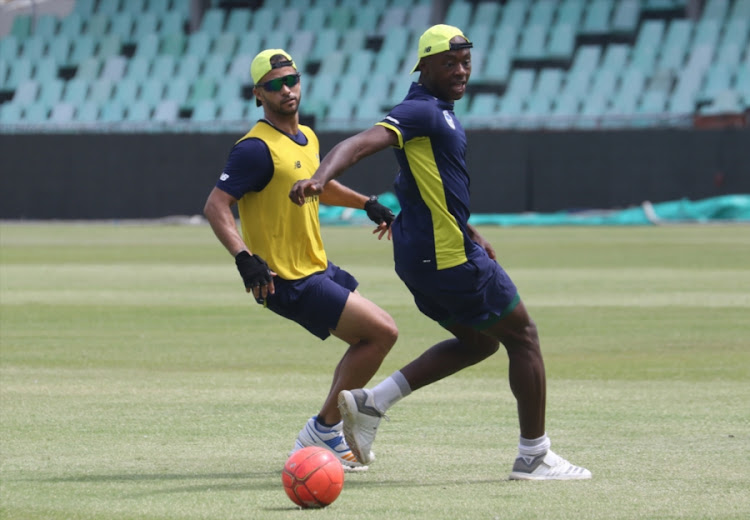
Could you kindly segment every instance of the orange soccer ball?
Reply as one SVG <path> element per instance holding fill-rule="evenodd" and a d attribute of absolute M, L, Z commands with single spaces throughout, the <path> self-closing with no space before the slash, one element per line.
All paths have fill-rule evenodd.
<path fill-rule="evenodd" d="M 333 453 L 323 447 L 306 447 L 292 454 L 287 461 L 282 472 L 282 481 L 286 493 L 293 502 L 303 508 L 323 508 L 335 501 L 343 488 L 344 480 L 344 473 L 342 465 Z"/>

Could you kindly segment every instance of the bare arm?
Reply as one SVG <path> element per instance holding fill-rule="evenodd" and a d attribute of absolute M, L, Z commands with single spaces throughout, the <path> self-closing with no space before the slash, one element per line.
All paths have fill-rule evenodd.
<path fill-rule="evenodd" d="M 330 206 L 340 206 L 358 209 L 362 209 L 367 201 L 368 197 L 353 190 L 343 185 L 337 181 L 331 179 L 326 186 L 325 191 L 320 194 L 320 202 Z"/>
<path fill-rule="evenodd" d="M 339 143 L 325 156 L 318 169 L 311 179 L 299 181 L 294 185 L 289 195 L 290 199 L 298 205 L 304 204 L 305 196 L 316 195 L 321 195 L 329 181 L 339 176 L 347 169 L 366 157 L 391 146 L 398 145 L 398 136 L 393 132 L 378 124 L 368 129 Z"/>
<path fill-rule="evenodd" d="M 231 208 L 237 201 L 234 197 L 218 188 L 214 187 L 210 193 L 204 207 L 204 214 L 209 222 L 214 233 L 231 255 L 234 257 L 240 252 L 248 249 L 240 235 Z"/>

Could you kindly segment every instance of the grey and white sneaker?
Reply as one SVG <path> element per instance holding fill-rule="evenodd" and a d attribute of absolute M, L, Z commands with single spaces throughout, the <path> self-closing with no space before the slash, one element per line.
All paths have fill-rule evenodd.
<path fill-rule="evenodd" d="M 338 407 L 341 413 L 343 421 L 343 431 L 345 438 L 355 457 L 364 464 L 371 462 L 371 448 L 381 420 L 385 415 L 375 407 L 372 392 L 366 389 L 342 390 L 338 396 Z"/>
<path fill-rule="evenodd" d="M 341 422 L 329 428 L 326 427 L 317 422 L 317 416 L 313 416 L 301 430 L 289 455 L 305 447 L 312 446 L 319 446 L 327 449 L 334 453 L 341 463 L 345 471 L 350 472 L 362 472 L 368 470 L 368 466 L 359 462 L 350 449 L 343 435 L 342 429 L 344 424 Z M 374 459 L 374 454 L 371 453 L 370 461 Z"/>
<path fill-rule="evenodd" d="M 556 454 L 553 451 L 549 450 L 544 454 L 533 457 L 527 457 L 519 455 L 516 459 L 509 477 L 510 480 L 578 480 L 589 479 L 593 476 L 590 471 L 582 467 L 576 466 Z"/>

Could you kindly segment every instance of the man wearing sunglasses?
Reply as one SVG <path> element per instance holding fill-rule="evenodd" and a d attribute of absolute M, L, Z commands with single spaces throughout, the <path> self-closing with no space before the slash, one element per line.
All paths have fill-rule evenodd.
<path fill-rule="evenodd" d="M 300 207 L 289 204 L 287 197 L 290 188 L 298 180 L 311 178 L 319 165 L 319 142 L 313 130 L 299 123 L 300 75 L 291 56 L 281 49 L 268 49 L 259 53 L 250 65 L 257 105 L 263 107 L 264 116 L 231 150 L 223 171 L 205 204 L 204 212 L 217 238 L 233 256 L 247 292 L 252 293 L 257 302 L 281 316 L 297 323 L 322 340 L 332 334 L 346 342 L 349 346 L 334 371 L 331 388 L 318 414 L 309 419 L 298 435 L 292 451 L 316 444 L 335 453 L 346 470 L 362 471 L 368 468 L 355 458 L 343 437 L 341 416 L 337 406 L 337 397 L 341 390 L 362 387 L 368 383 L 397 339 L 398 330 L 392 316 L 356 291 L 358 283 L 354 277 L 328 260 L 322 241 L 318 214 L 319 203 L 364 209 L 377 226 L 374 233 L 389 236 L 394 214 L 373 197 L 362 195 L 333 181 L 321 197 L 311 197 Z M 236 204 L 242 233 L 238 231 L 232 209 Z"/>
<path fill-rule="evenodd" d="M 484 360 L 496 352 L 502 342 L 509 358 L 510 387 L 516 400 L 520 427 L 519 451 L 510 474 L 511 479 L 538 480 L 591 479 L 590 471 L 572 464 L 552 452 L 545 428 L 545 370 L 536 327 L 525 307 L 512 280 L 499 265 L 493 248 L 470 223 L 469 176 L 465 161 L 466 135 L 453 110 L 454 102 L 464 96 L 471 71 L 471 41 L 456 27 L 436 24 L 420 36 L 417 62 L 412 72 L 420 71 L 418 83 L 413 83 L 405 99 L 374 127 L 341 142 L 326 156 L 313 178 L 297 181 L 289 195 L 294 203 L 302 204 L 310 197 L 322 196 L 336 178 L 362 158 L 387 148 L 394 148 L 400 171 L 393 184 L 402 209 L 392 225 L 395 270 L 412 294 L 420 311 L 450 332 L 454 336 L 435 345 L 372 389 L 343 390 L 339 396 L 345 436 L 354 454 L 365 464 L 380 421 L 386 410 L 409 393 Z"/>

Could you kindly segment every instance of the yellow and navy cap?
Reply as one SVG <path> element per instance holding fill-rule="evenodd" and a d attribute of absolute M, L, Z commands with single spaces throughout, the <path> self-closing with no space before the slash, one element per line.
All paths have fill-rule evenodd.
<path fill-rule="evenodd" d="M 258 85 L 262 78 L 273 69 L 290 66 L 297 70 L 296 65 L 289 54 L 285 51 L 281 49 L 266 49 L 256 55 L 251 64 L 251 75 L 254 85 Z M 271 64 L 273 58 L 279 55 L 286 59 L 277 60 Z M 260 101 L 256 98 L 256 105 L 261 106 Z"/>
<path fill-rule="evenodd" d="M 447 51 L 473 47 L 473 45 L 458 27 L 443 24 L 439 24 L 431 27 L 424 32 L 419 39 L 418 56 L 417 62 L 411 72 L 415 72 L 422 58 Z M 451 39 L 459 35 L 467 41 L 464 43 L 451 43 Z"/>

